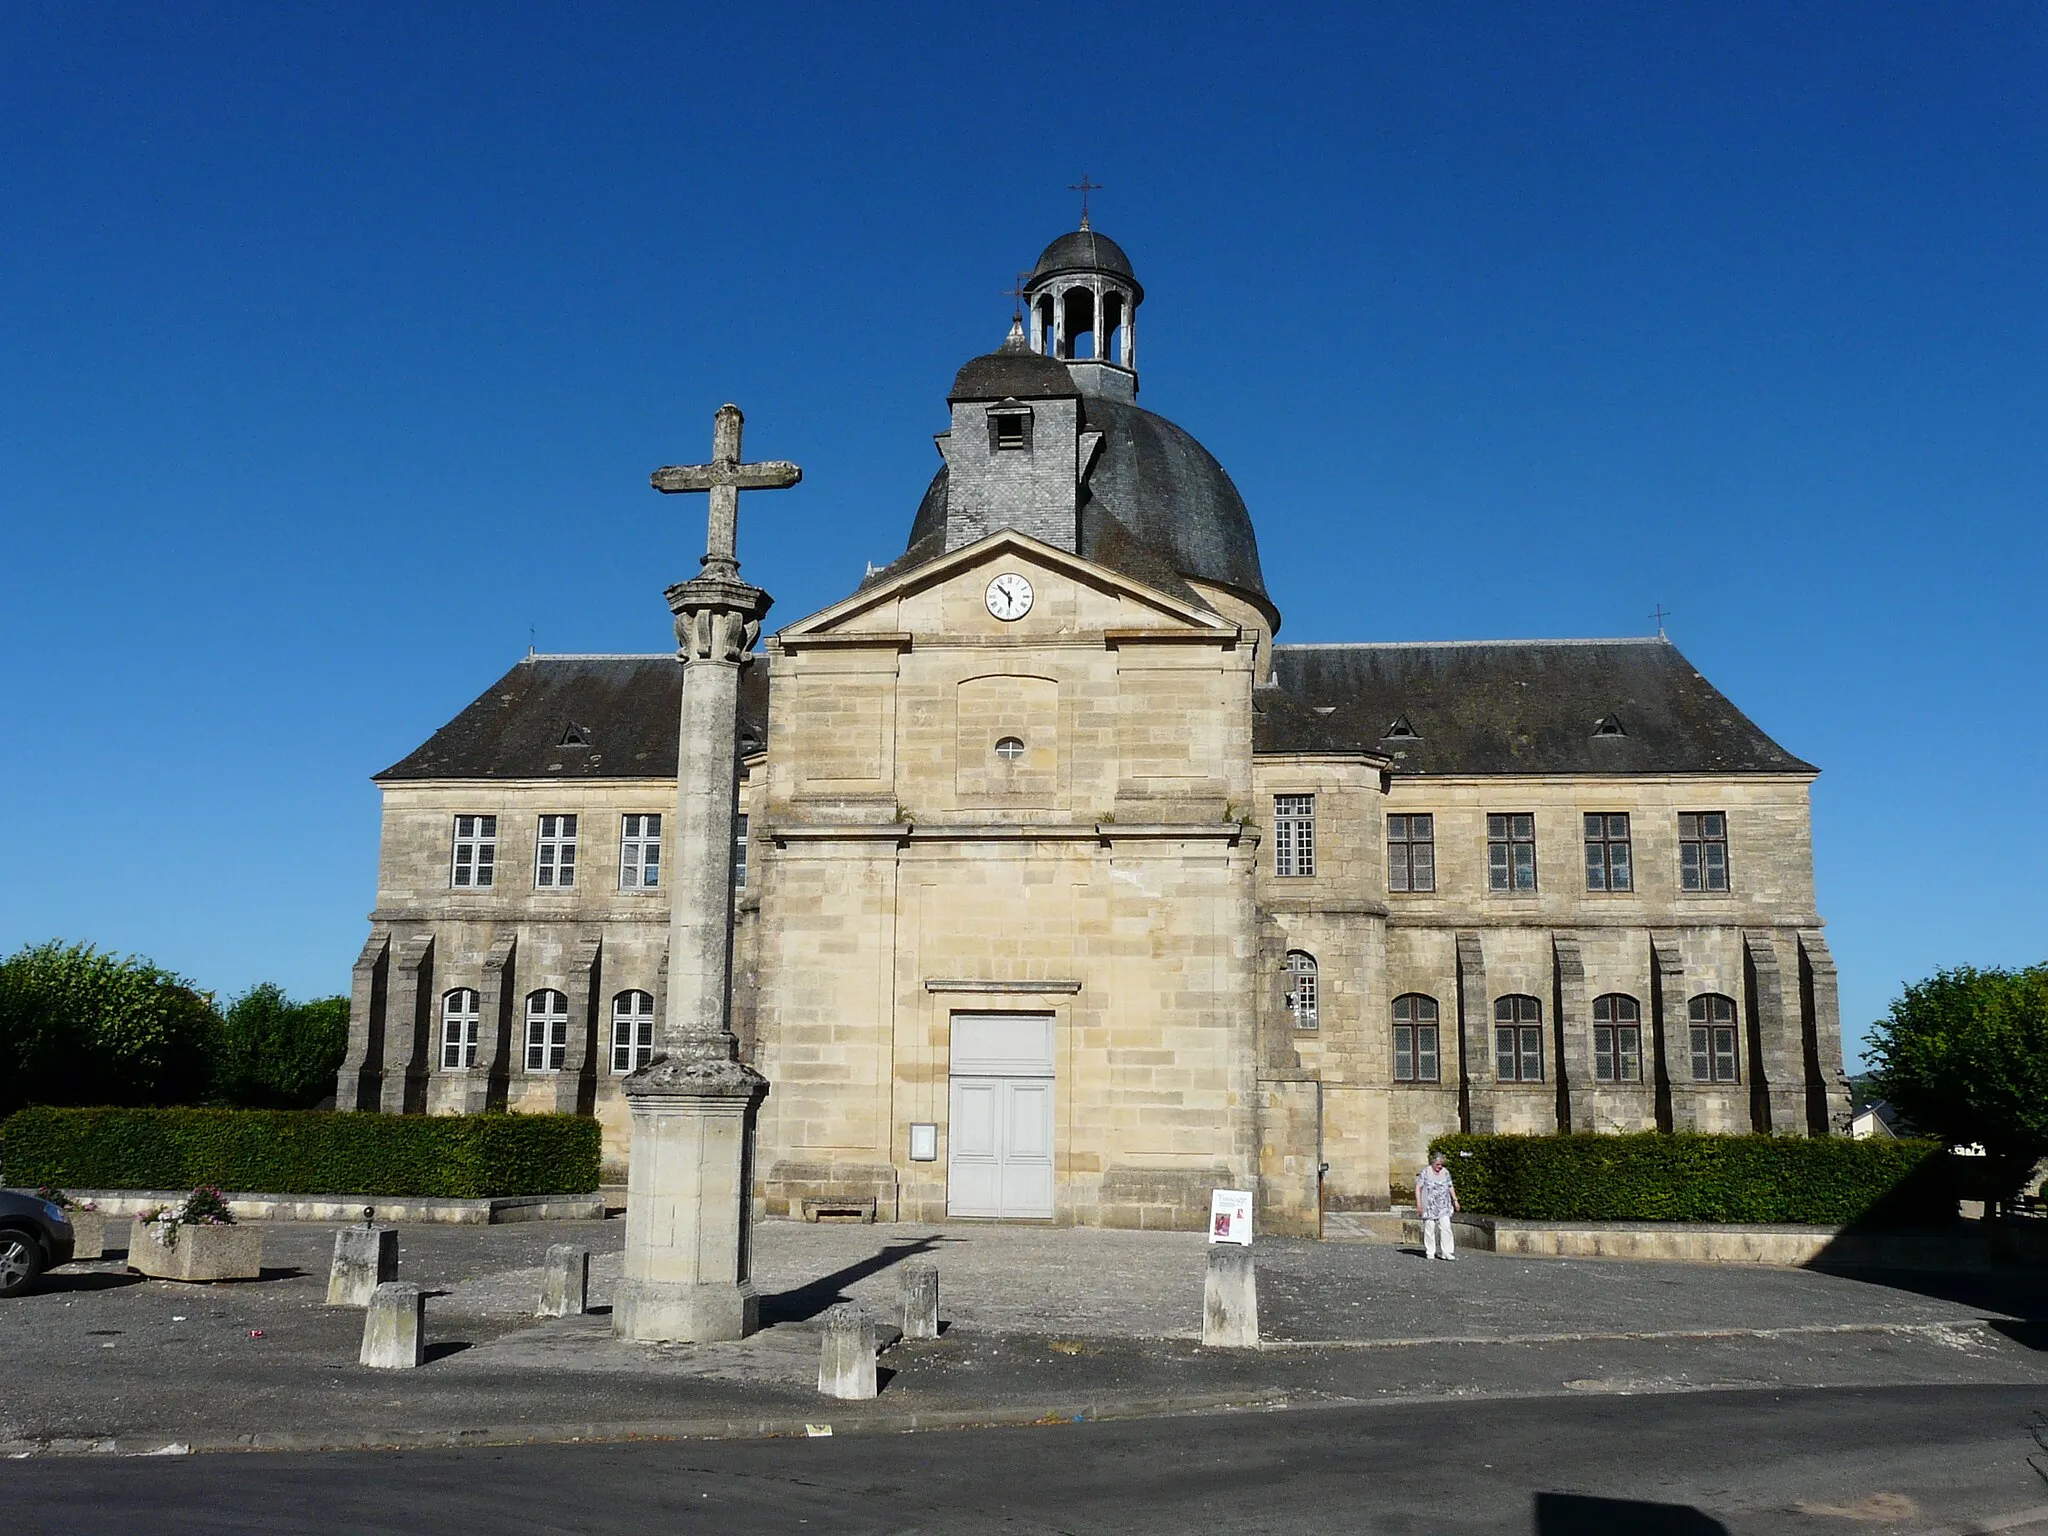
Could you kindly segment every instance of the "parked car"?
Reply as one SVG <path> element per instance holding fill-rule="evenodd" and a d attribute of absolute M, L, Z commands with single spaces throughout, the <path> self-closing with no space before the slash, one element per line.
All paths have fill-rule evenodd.
<path fill-rule="evenodd" d="M 0 1190 L 0 1297 L 12 1297 L 31 1289 L 44 1270 L 70 1260 L 74 1249 L 73 1229 L 62 1207 L 32 1195 Z"/>

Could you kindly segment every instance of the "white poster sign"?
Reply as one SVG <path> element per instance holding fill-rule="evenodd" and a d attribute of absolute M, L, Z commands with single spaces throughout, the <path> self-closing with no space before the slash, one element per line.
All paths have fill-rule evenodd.
<path fill-rule="evenodd" d="M 1212 1200 L 1209 1239 L 1210 1243 L 1231 1243 L 1249 1246 L 1253 1242 L 1252 1221 L 1252 1195 L 1250 1191 L 1212 1190 Z"/>

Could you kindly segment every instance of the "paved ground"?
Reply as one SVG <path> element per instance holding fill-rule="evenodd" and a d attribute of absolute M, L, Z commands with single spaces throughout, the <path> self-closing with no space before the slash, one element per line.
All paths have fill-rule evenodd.
<path fill-rule="evenodd" d="M 659 1348 L 614 1341 L 605 1314 L 538 1324 L 530 1315 L 545 1246 L 571 1240 L 594 1249 L 595 1302 L 608 1303 L 624 1223 L 402 1228 L 401 1275 L 430 1287 L 430 1365 L 412 1373 L 368 1373 L 355 1364 L 361 1315 L 323 1306 L 333 1226 L 279 1223 L 265 1228 L 266 1279 L 236 1286 L 184 1287 L 125 1275 L 117 1262 L 58 1272 L 48 1293 L 0 1304 L 0 1350 L 10 1369 L 0 1403 L 0 1443 L 11 1455 L 55 1450 L 342 1446 L 786 1431 L 827 1417 L 843 1435 L 851 1430 L 1177 1412 L 1232 1405 L 1333 1404 L 1513 1396 L 1590 1397 L 1707 1389 L 1975 1384 L 2048 1385 L 2048 1297 L 2020 1292 L 1768 1269 L 1466 1256 L 1451 1266 L 1389 1246 L 1266 1241 L 1258 1249 L 1265 1348 L 1252 1353 L 1201 1350 L 1193 1340 L 1206 1253 L 1200 1236 L 979 1226 L 806 1226 L 775 1222 L 758 1228 L 757 1273 L 769 1328 L 739 1345 Z M 889 1351 L 884 1395 L 872 1405 L 829 1404 L 815 1394 L 818 1313 L 849 1296 L 885 1314 L 895 1296 L 894 1264 L 912 1253 L 935 1257 L 943 1274 L 945 1337 Z"/>
<path fill-rule="evenodd" d="M 1534 1533 L 1538 1536 L 1800 1536 L 2048 1531 L 2048 1487 L 2036 1470 L 2045 1393 L 2039 1388 L 1950 1388 L 1472 1402 L 1149 1420 L 1130 1423 L 812 1439 L 153 1460 L 55 1458 L 18 1464 L 0 1474 L 0 1528 L 12 1533 L 241 1532 L 462 1533 L 759 1532 L 1131 1533 L 1184 1532 Z"/>

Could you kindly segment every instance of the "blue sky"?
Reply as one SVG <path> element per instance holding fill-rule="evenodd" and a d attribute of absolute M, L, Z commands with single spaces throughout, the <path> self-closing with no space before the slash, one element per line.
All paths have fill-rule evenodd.
<path fill-rule="evenodd" d="M 1186 7 L 983 7 L 11 6 L 0 19 L 0 646 L 14 740 L 3 771 L 15 878 L 0 884 L 0 950 L 58 935 L 143 954 L 225 992 L 274 978 L 300 994 L 343 990 L 374 894 L 376 771 L 407 752 L 525 651 L 657 651 L 670 642 L 662 586 L 695 569 L 702 503 L 647 491 L 652 466 L 703 456 L 717 403 L 745 405 L 750 454 L 800 460 L 806 483 L 744 513 L 741 556 L 788 623 L 902 550 L 954 367 L 1002 337 L 1013 274 L 1076 218 L 1068 182 L 1096 178 L 1096 224 L 1128 248 L 1144 283 L 1144 401 L 1200 436 L 1244 490 L 1289 640 L 1636 635 L 1659 602 L 1685 654 L 1791 750 L 1817 763 L 1818 876 L 1852 1039 L 1905 981 L 1943 965 L 2048 959 L 2042 603 L 2048 458 L 2048 12 L 2035 4 L 1862 4 L 1351 6 L 1210 18 Z"/>

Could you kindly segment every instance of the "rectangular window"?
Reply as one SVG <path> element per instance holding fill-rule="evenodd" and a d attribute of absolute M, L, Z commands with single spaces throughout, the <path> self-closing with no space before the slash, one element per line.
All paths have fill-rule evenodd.
<path fill-rule="evenodd" d="M 1028 450 L 1032 444 L 1032 413 L 1029 408 L 992 409 L 988 414 L 991 436 L 991 446 L 994 451 L 1013 451 Z"/>
<path fill-rule="evenodd" d="M 566 996 L 558 991 L 546 990 L 534 994 L 528 999 L 526 1066 L 527 1072 L 559 1072 L 565 1067 L 568 1038 L 568 1008 Z"/>
<path fill-rule="evenodd" d="M 1509 996 L 1498 999 L 1495 1006 L 1496 1026 L 1496 1073 L 1498 1080 L 1506 1082 L 1541 1082 L 1543 1075 L 1541 1003 L 1531 996 Z"/>
<path fill-rule="evenodd" d="M 1636 999 L 1623 995 L 1611 994 L 1595 998 L 1593 1005 L 1593 1037 L 1595 1080 L 1605 1082 L 1638 1082 L 1642 1081 L 1640 1009 Z"/>
<path fill-rule="evenodd" d="M 1489 889 L 1494 892 L 1531 892 L 1537 889 L 1533 814 L 1491 814 L 1487 816 Z"/>
<path fill-rule="evenodd" d="M 1427 893 L 1435 891 L 1433 825 L 1433 814 L 1410 814 L 1388 815 L 1387 824 L 1389 890 L 1393 892 Z"/>
<path fill-rule="evenodd" d="M 1708 994 L 1692 998 L 1689 1007 L 1693 1079 L 1697 1082 L 1732 1083 L 1738 1081 L 1737 1033 L 1734 1001 L 1724 995 Z"/>
<path fill-rule="evenodd" d="M 451 885 L 455 888 L 484 889 L 493 886 L 496 849 L 496 817 L 483 815 L 457 815 L 454 819 L 454 829 Z"/>
<path fill-rule="evenodd" d="M 623 816 L 621 844 L 620 890 L 650 890 L 660 885 L 661 831 L 662 817 L 658 814 L 631 814 Z"/>
<path fill-rule="evenodd" d="M 1315 875 L 1314 818 L 1314 796 L 1310 794 L 1275 795 L 1274 805 L 1275 873 L 1281 877 L 1306 877 Z"/>
<path fill-rule="evenodd" d="M 1411 994 L 1395 998 L 1393 1006 L 1393 1075 L 1397 1082 L 1434 1082 L 1440 1079 L 1438 1023 L 1438 1005 L 1432 997 Z"/>
<path fill-rule="evenodd" d="M 735 818 L 734 883 L 736 890 L 744 890 L 748 881 L 749 830 L 749 817 L 742 813 Z"/>
<path fill-rule="evenodd" d="M 573 815 L 542 815 L 539 819 L 539 832 L 536 850 L 535 887 L 542 889 L 566 889 L 574 887 L 577 834 L 577 817 Z"/>
<path fill-rule="evenodd" d="M 1686 891 L 1727 892 L 1729 881 L 1725 814 L 1712 812 L 1680 813 L 1679 824 L 1682 889 Z"/>
<path fill-rule="evenodd" d="M 1629 818 L 1627 814 L 1607 813 L 1585 813 L 1586 890 L 1624 892 L 1632 890 L 1632 869 Z"/>

